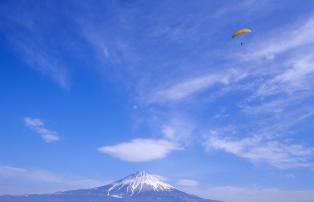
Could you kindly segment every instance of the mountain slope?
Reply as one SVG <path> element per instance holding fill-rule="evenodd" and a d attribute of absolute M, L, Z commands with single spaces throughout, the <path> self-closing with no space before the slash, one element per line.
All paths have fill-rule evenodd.
<path fill-rule="evenodd" d="M 162 181 L 159 177 L 143 171 L 128 176 L 111 184 L 91 189 L 87 189 L 59 192 L 52 194 L 27 195 L 19 196 L 0 196 L 0 202 L 214 202 L 216 201 L 201 198 L 196 196 L 185 193 L 176 189 L 172 186 Z"/>
<path fill-rule="evenodd" d="M 174 190 L 174 187 L 162 181 L 156 176 L 144 171 L 142 171 L 128 176 L 124 178 L 123 179 L 111 184 L 111 186 L 108 190 L 108 196 L 116 196 L 122 198 L 128 196 L 132 196 L 138 194 L 142 192 L 150 191 L 155 192 L 165 192 Z"/>

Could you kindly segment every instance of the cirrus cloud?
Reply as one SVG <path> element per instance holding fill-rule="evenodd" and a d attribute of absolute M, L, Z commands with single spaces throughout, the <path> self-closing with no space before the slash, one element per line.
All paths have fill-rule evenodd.
<path fill-rule="evenodd" d="M 314 166 L 310 159 L 314 157 L 314 148 L 308 148 L 304 146 L 296 144 L 289 144 L 272 138 L 260 136 L 254 136 L 237 140 L 221 137 L 213 132 L 208 138 L 204 145 L 208 151 L 213 150 L 221 150 L 239 157 L 247 159 L 254 163 L 266 163 L 272 166 L 283 169 L 289 168 L 306 167 L 313 168 Z"/>
<path fill-rule="evenodd" d="M 157 103 L 178 102 L 183 101 L 188 98 L 193 96 L 203 91 L 213 87 L 217 85 L 222 85 L 226 86 L 238 82 L 247 77 L 248 73 L 245 69 L 240 71 L 232 68 L 225 71 L 212 73 L 207 75 L 204 75 L 187 80 L 182 81 L 160 89 L 151 94 L 148 99 L 148 103 Z"/>

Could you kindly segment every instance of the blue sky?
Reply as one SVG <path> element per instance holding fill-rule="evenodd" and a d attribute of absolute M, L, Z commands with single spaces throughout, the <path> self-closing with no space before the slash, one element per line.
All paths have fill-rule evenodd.
<path fill-rule="evenodd" d="M 42 193 L 102 185 L 138 170 L 147 170 L 162 176 L 170 183 L 181 189 L 207 197 L 233 202 L 244 201 L 310 201 L 314 196 L 314 90 L 314 2 L 290 0 L 283 3 L 268 0 L 176 1 L 63 1 L 16 1 L 1 1 L 0 6 L 0 124 L 0 194 Z M 242 27 L 252 28 L 253 32 L 234 39 L 230 37 L 233 32 Z M 242 40 L 246 45 L 240 46 Z"/>

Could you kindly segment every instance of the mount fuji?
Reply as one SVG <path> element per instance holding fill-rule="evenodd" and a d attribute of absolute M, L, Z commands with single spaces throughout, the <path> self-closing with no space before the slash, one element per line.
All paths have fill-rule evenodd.
<path fill-rule="evenodd" d="M 214 200 L 204 199 L 178 190 L 165 182 L 158 176 L 149 173 L 145 171 L 141 171 L 128 176 L 111 184 L 91 189 L 86 189 L 58 192 L 51 194 L 38 194 L 26 195 L 12 196 L 10 195 L 0 196 L 0 201 L 3 202 L 219 202 Z"/>

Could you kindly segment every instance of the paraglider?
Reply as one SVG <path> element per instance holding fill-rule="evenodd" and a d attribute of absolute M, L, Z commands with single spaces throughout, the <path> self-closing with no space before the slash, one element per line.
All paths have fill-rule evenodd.
<path fill-rule="evenodd" d="M 247 28 L 243 28 L 245 29 L 240 29 L 235 32 L 232 34 L 232 38 L 235 38 L 239 36 L 240 35 L 252 32 L 252 30 Z M 241 42 L 241 46 L 244 45 L 244 42 Z"/>

